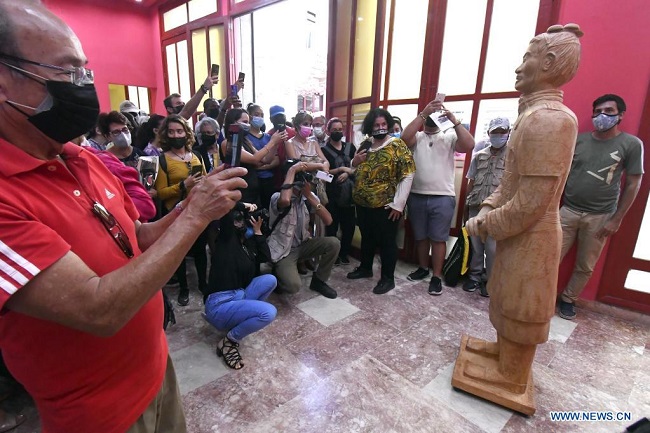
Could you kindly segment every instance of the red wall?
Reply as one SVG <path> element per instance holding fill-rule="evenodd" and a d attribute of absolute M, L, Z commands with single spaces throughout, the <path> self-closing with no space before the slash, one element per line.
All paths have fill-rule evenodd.
<path fill-rule="evenodd" d="M 162 112 L 164 93 L 158 14 L 156 8 L 144 9 L 137 6 L 119 5 L 114 1 L 84 0 L 42 0 L 45 5 L 68 24 L 79 37 L 89 62 L 87 66 L 95 71 L 95 82 L 102 111 L 108 111 L 110 107 L 108 84 L 122 84 L 148 87 L 152 91 L 154 111 Z"/>
<path fill-rule="evenodd" d="M 572 109 L 578 117 L 581 132 L 592 130 L 591 117 L 592 101 L 603 94 L 608 93 L 618 94 L 626 101 L 627 109 L 621 129 L 634 135 L 638 134 L 643 105 L 650 78 L 650 57 L 647 53 L 647 48 L 650 44 L 650 3 L 646 0 L 629 0 L 613 2 L 609 0 L 562 0 L 559 22 L 563 24 L 573 22 L 579 24 L 585 34 L 581 39 L 582 47 L 581 63 L 576 77 L 564 87 L 566 105 Z M 592 300 L 596 298 L 607 253 L 608 244 L 588 285 L 581 297 Z M 559 288 L 563 288 L 569 278 L 574 259 L 574 254 L 567 257 L 560 269 Z M 646 142 L 646 152 L 650 151 Z"/>

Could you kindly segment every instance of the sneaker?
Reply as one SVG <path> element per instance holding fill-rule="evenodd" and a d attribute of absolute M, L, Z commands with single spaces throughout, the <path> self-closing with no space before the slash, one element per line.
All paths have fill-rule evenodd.
<path fill-rule="evenodd" d="M 313 276 L 310 285 L 310 289 L 315 291 L 319 293 L 323 296 L 330 299 L 335 299 L 337 296 L 337 292 L 326 283 L 322 281 L 315 276 Z"/>
<path fill-rule="evenodd" d="M 478 281 L 477 281 L 469 279 L 463 284 L 463 290 L 467 292 L 473 292 L 477 290 L 481 285 L 482 284 Z"/>
<path fill-rule="evenodd" d="M 566 302 L 562 300 L 560 300 L 559 311 L 559 316 L 564 319 L 569 320 L 574 320 L 576 316 L 575 306 L 574 303 Z"/>
<path fill-rule="evenodd" d="M 428 293 L 431 295 L 441 295 L 442 293 L 442 285 L 441 280 L 439 277 L 433 276 L 429 284 Z"/>
<path fill-rule="evenodd" d="M 350 261 L 347 256 L 340 256 L 338 259 L 340 263 L 340 264 L 345 265 L 349 265 L 350 263 Z"/>
<path fill-rule="evenodd" d="M 373 276 L 373 272 L 370 270 L 365 269 L 360 267 L 357 267 L 351 272 L 347 274 L 347 278 L 350 279 L 370 278 Z"/>
<path fill-rule="evenodd" d="M 376 294 L 384 294 L 395 288 L 395 283 L 393 278 L 382 277 L 375 287 L 374 286 L 373 293 Z"/>
<path fill-rule="evenodd" d="M 411 281 L 419 281 L 424 279 L 428 277 L 429 275 L 429 270 L 424 268 L 419 267 L 419 268 L 411 273 L 407 276 L 407 279 Z"/>
<path fill-rule="evenodd" d="M 487 282 L 481 282 L 480 286 L 479 287 L 479 292 L 480 296 L 484 297 L 488 297 L 490 296 L 487 290 Z"/>
<path fill-rule="evenodd" d="M 189 302 L 189 289 L 182 289 L 179 291 L 178 298 L 178 302 L 179 306 L 187 306 Z"/>

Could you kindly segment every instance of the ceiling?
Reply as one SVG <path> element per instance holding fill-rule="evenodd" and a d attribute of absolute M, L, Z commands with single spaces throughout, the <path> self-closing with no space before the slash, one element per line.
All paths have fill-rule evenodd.
<path fill-rule="evenodd" d="M 118 2 L 128 6 L 129 5 L 135 8 L 140 8 L 145 9 L 153 6 L 157 6 L 163 4 L 169 0 L 143 0 L 139 1 L 133 0 L 118 0 Z"/>

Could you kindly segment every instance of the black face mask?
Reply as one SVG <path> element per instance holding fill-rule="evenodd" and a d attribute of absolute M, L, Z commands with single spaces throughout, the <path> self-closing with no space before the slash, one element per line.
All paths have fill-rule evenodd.
<path fill-rule="evenodd" d="M 264 124 L 260 127 L 260 131 L 263 132 L 267 131 L 266 130 L 266 125 Z"/>
<path fill-rule="evenodd" d="M 205 112 L 206 116 L 216 120 L 218 118 L 220 111 L 220 109 L 218 108 L 210 108 L 212 109 L 207 109 Z"/>
<path fill-rule="evenodd" d="M 99 103 L 94 84 L 89 84 L 78 86 L 70 82 L 53 81 L 48 80 L 44 83 L 49 94 L 46 98 L 36 109 L 37 113 L 33 115 L 28 115 L 9 101 L 10 106 L 27 116 L 29 122 L 46 135 L 59 143 L 65 143 L 88 132 L 96 123 L 99 112 Z"/>
<path fill-rule="evenodd" d="M 175 138 L 167 138 L 167 140 L 170 146 L 174 149 L 179 149 L 183 148 L 186 144 L 188 140 L 184 137 L 177 137 Z"/>
<path fill-rule="evenodd" d="M 372 132 L 372 137 L 376 138 L 377 139 L 382 140 L 388 135 L 388 131 L 385 129 L 381 129 Z"/>
<path fill-rule="evenodd" d="M 335 142 L 339 142 L 343 137 L 343 132 L 337 131 L 330 133 L 330 137 L 331 141 Z"/>
<path fill-rule="evenodd" d="M 180 114 L 184 107 L 184 103 L 183 105 L 181 105 L 173 107 L 173 110 L 175 114 Z"/>
<path fill-rule="evenodd" d="M 202 145 L 209 147 L 215 144 L 216 142 L 216 137 L 217 136 L 213 135 L 202 134 L 201 137 L 201 141 Z"/>

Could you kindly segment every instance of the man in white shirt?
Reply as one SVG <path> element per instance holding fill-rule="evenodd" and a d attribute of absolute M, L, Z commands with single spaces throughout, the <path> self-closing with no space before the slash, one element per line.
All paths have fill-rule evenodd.
<path fill-rule="evenodd" d="M 410 281 L 423 280 L 429 276 L 429 263 L 433 273 L 429 286 L 428 293 L 432 295 L 440 295 L 442 291 L 441 274 L 446 251 L 446 242 L 448 238 L 456 202 L 455 196 L 454 179 L 455 173 L 454 152 L 462 153 L 471 152 L 475 143 L 473 138 L 450 111 L 446 110 L 440 101 L 435 100 L 430 102 L 402 132 L 402 138 L 412 151 L 416 166 L 416 171 L 408 201 L 408 214 L 415 237 L 419 268 L 407 276 Z M 452 129 L 442 132 L 432 120 L 430 115 L 441 110 L 454 125 Z M 429 262 L 429 250 L 433 253 Z M 418 131 L 422 126 L 424 131 Z"/>

